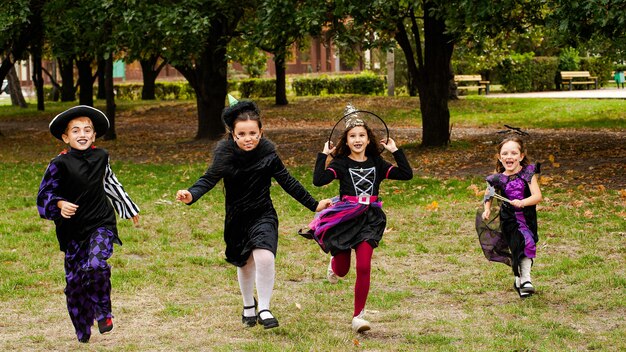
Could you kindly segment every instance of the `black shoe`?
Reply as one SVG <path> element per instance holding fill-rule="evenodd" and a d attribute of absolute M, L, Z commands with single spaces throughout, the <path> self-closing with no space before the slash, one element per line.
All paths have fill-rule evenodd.
<path fill-rule="evenodd" d="M 81 338 L 77 340 L 81 343 L 88 343 L 90 339 L 90 336 L 84 336 Z"/>
<path fill-rule="evenodd" d="M 260 315 L 263 312 L 267 312 L 271 314 L 272 314 L 270 310 L 265 309 L 258 312 L 258 316 L 257 314 L 259 324 L 263 325 L 264 329 L 268 329 L 278 327 L 279 325 L 278 321 L 275 317 L 264 319 L 261 318 Z"/>
<path fill-rule="evenodd" d="M 254 327 L 257 323 L 257 315 L 253 316 L 247 317 L 243 315 L 244 312 L 242 312 L 242 322 L 246 327 Z M 245 308 L 246 309 L 250 309 L 255 308 L 256 311 L 257 304 L 256 297 L 254 300 L 254 305 L 250 306 L 245 306 L 243 307 L 245 312 Z"/>
<path fill-rule="evenodd" d="M 99 320 L 98 323 L 99 332 L 102 334 L 103 334 L 112 330 L 113 328 L 112 318 L 104 318 L 106 319 Z"/>

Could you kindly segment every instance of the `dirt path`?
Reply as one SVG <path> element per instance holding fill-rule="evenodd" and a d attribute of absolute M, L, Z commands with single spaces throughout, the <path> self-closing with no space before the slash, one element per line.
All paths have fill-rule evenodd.
<path fill-rule="evenodd" d="M 626 131 L 595 130 L 591 131 L 537 129 L 528 131 L 531 135 L 527 142 L 531 159 L 542 163 L 542 170 L 545 181 L 574 187 L 581 185 L 619 189 L 626 188 Z M 193 139 L 197 127 L 196 112 L 192 103 L 148 108 L 118 114 L 116 124 L 118 139 L 114 141 L 98 140 L 97 144 L 109 150 L 114 161 L 146 163 L 168 163 L 179 164 L 208 161 L 215 142 Z M 495 145 L 501 137 L 491 128 L 453 128 L 452 133 L 452 145 L 448 148 L 420 148 L 421 129 L 412 127 L 397 128 L 391 127 L 392 136 L 405 150 L 417 176 L 447 177 L 484 176 L 492 171 L 494 164 Z M 48 118 L 30 118 L 1 119 L 0 158 L 4 161 L 46 162 L 63 148 L 62 142 L 57 141 L 47 132 Z M 288 121 L 283 118 L 265 117 L 266 136 L 277 144 L 280 155 L 288 166 L 301 165 L 312 166 L 317 152 L 321 150 L 332 122 L 327 124 L 313 123 L 309 121 Z"/>

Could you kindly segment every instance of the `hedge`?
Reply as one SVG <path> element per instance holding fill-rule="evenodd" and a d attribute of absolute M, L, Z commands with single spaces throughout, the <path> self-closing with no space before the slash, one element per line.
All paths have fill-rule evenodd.
<path fill-rule="evenodd" d="M 276 88 L 276 79 L 259 79 L 253 78 L 251 79 L 246 79 L 242 80 L 237 83 L 239 92 L 242 98 L 274 97 L 275 96 Z"/>
<path fill-rule="evenodd" d="M 384 94 L 385 85 L 385 81 L 384 77 L 376 75 L 370 72 L 365 72 L 360 74 L 337 76 L 328 76 L 324 75 L 319 77 L 299 78 L 293 80 L 292 86 L 297 96 L 329 94 L 350 94 L 373 95 L 379 95 Z"/>
<path fill-rule="evenodd" d="M 558 59 L 554 57 L 533 57 L 533 54 L 520 54 L 511 56 L 501 62 L 497 68 L 499 78 L 505 92 L 518 92 L 541 91 L 553 90 L 556 88 L 555 81 L 558 71 Z"/>

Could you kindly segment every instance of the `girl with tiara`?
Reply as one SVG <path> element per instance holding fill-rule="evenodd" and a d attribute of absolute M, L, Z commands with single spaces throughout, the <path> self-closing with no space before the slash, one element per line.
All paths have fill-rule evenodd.
<path fill-rule="evenodd" d="M 391 152 L 398 166 L 392 165 L 381 157 L 376 138 L 372 130 L 365 121 L 366 112 L 360 112 L 349 104 L 344 114 L 345 128 L 336 147 L 326 142 L 322 152 L 318 154 L 314 170 L 313 181 L 314 185 L 319 187 L 330 183 L 335 179 L 339 180 L 339 196 L 331 206 L 317 214 L 306 232 L 301 231 L 301 235 L 314 238 L 326 253 L 330 252 L 331 256 L 327 271 L 327 278 L 330 283 L 338 283 L 338 278 L 346 276 L 350 268 L 351 251 L 355 250 L 356 262 L 356 276 L 352 329 L 359 333 L 369 330 L 371 324 L 364 318 L 365 306 L 370 287 L 371 260 L 373 252 L 381 240 L 386 226 L 386 216 L 382 209 L 382 201 L 378 196 L 380 183 L 385 179 L 408 180 L 412 179 L 412 169 L 402 150 L 397 147 L 394 140 L 389 138 L 378 141 L 384 150 Z M 333 158 L 327 167 L 326 162 L 328 157 Z"/>

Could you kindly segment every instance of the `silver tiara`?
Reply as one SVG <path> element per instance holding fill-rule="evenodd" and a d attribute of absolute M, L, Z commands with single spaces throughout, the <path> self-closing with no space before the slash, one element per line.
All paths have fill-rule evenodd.
<path fill-rule="evenodd" d="M 358 117 L 358 114 L 352 114 L 357 111 L 359 110 L 350 103 L 348 103 L 346 107 L 344 109 L 344 116 L 351 115 L 350 117 L 346 118 L 345 124 L 345 128 L 347 129 L 352 128 L 356 126 L 363 126 L 366 124 L 365 123 L 362 119 Z"/>

